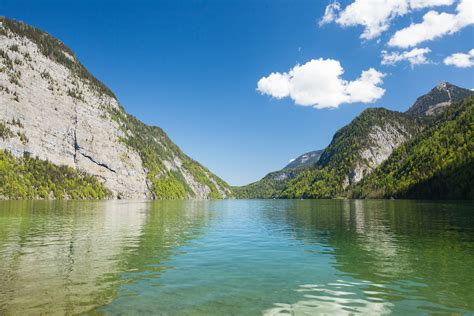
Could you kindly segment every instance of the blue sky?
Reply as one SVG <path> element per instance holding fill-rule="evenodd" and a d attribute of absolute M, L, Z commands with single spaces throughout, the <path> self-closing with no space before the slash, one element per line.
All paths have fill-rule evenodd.
<path fill-rule="evenodd" d="M 182 150 L 234 186 L 256 181 L 270 171 L 280 169 L 291 159 L 305 152 L 326 147 L 334 133 L 366 108 L 382 106 L 394 110 L 405 111 L 421 95 L 443 81 L 474 89 L 474 69 L 467 54 L 474 48 L 474 30 L 469 16 L 460 22 L 458 4 L 465 1 L 470 9 L 474 9 L 472 0 L 397 0 L 411 3 L 411 7 L 391 9 L 392 14 L 384 17 L 387 7 L 365 9 L 354 5 L 355 0 L 341 1 L 332 18 L 328 14 L 325 25 L 319 25 L 327 6 L 333 2 L 324 0 L 302 1 L 259 0 L 246 1 L 45 1 L 0 0 L 0 14 L 34 25 L 60 39 L 73 50 L 89 71 L 111 88 L 127 111 L 147 123 L 162 127 Z M 436 32 L 434 41 L 420 39 L 417 25 L 395 36 L 396 32 L 424 21 L 430 31 Z M 447 25 L 451 16 L 457 32 L 450 34 L 429 24 L 434 15 L 434 24 L 443 16 L 443 25 Z M 311 91 L 332 80 L 339 85 L 343 94 Z M 298 64 L 311 69 L 306 77 L 288 73 Z M 272 73 L 278 73 L 280 82 L 268 81 L 257 91 L 257 83 Z M 351 92 L 351 83 L 361 84 L 369 95 L 360 95 L 359 91 Z M 339 77 L 330 73 L 335 69 L 325 66 L 338 64 L 344 71 Z M 360 79 L 362 72 L 372 68 L 376 77 Z M 292 92 L 280 93 L 279 84 L 289 88 Z M 455 53 L 466 54 L 454 56 L 446 65 L 444 59 Z M 319 107 L 296 105 L 295 103 L 314 103 Z M 386 63 L 382 64 L 382 51 L 386 51 Z M 360 20 L 371 21 L 368 26 L 361 25 Z M 424 54 L 413 49 L 429 49 Z M 331 100 L 321 101 L 321 97 L 331 96 Z M 406 59 L 411 55 L 413 66 Z M 449 5 L 434 5 L 444 1 Z"/>

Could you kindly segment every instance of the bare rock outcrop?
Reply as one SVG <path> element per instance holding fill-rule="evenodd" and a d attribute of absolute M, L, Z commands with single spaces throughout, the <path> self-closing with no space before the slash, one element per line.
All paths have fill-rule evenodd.
<path fill-rule="evenodd" d="M 0 122 L 6 125 L 13 133 L 12 137 L 0 138 L 0 149 L 7 150 L 19 157 L 26 153 L 59 165 L 67 165 L 97 177 L 112 193 L 114 198 L 142 199 L 147 198 L 168 198 L 154 192 L 153 182 L 161 176 L 176 177 L 181 186 L 186 189 L 186 198 L 209 198 L 212 190 L 219 192 L 222 198 L 230 195 L 230 190 L 227 185 L 184 154 L 173 144 L 172 149 L 161 144 L 171 161 L 154 161 L 162 167 L 162 171 L 151 178 L 145 165 L 143 152 L 127 143 L 128 138 L 136 136 L 126 121 L 115 118 L 115 113 L 119 113 L 122 117 L 128 117 L 111 91 L 88 73 L 71 51 L 58 40 L 39 30 L 15 21 L 0 17 Z M 194 163 L 192 172 L 182 165 L 181 159 L 189 160 L 187 166 Z M 207 182 L 213 183 L 214 187 L 210 187 Z M 172 171 L 182 176 L 177 176 Z M 206 182 L 201 181 L 206 177 Z"/>

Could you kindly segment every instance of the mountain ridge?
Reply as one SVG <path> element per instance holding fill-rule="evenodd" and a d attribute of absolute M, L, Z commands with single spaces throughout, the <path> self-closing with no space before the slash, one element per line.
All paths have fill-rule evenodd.
<path fill-rule="evenodd" d="M 349 196 L 357 198 L 382 198 L 451 199 L 474 199 L 474 97 L 472 96 L 449 107 L 417 137 L 403 144 L 370 175 L 350 190 Z"/>
<path fill-rule="evenodd" d="M 448 82 L 442 82 L 425 94 L 417 98 L 417 99 L 414 103 L 405 113 L 415 116 L 435 116 L 441 113 L 451 104 L 459 102 L 473 94 L 474 92 L 470 90 L 456 86 Z"/>
<path fill-rule="evenodd" d="M 465 157 L 465 151 L 458 155 L 460 149 L 449 147 L 449 137 L 454 137 L 459 147 L 472 155 L 472 114 L 471 105 L 473 92 L 444 81 L 418 98 L 405 113 L 379 108 L 368 108 L 335 133 L 330 144 L 323 150 L 312 151 L 299 156 L 280 170 L 269 173 L 260 180 L 245 186 L 233 188 L 196 161 L 186 155 L 160 127 L 147 125 L 126 112 L 111 90 L 87 71 L 70 49 L 59 40 L 38 29 L 0 16 L 0 134 L 0 199 L 17 198 L 112 198 L 181 199 L 188 198 L 207 199 L 236 197 L 241 198 L 318 198 L 390 196 L 408 196 L 408 191 L 390 189 L 377 193 L 381 184 L 397 187 L 386 174 L 403 174 L 399 169 L 422 168 L 417 160 L 421 156 L 417 151 L 428 143 L 442 152 L 431 155 L 443 163 L 455 160 L 459 169 L 439 169 L 437 165 L 431 167 L 441 173 L 428 178 L 404 178 L 419 195 L 428 186 L 436 187 L 439 192 L 450 191 L 442 188 L 442 176 L 448 172 L 450 179 L 465 179 L 460 175 L 472 175 L 464 170 L 471 167 L 472 161 Z M 413 160 L 411 165 L 398 165 L 393 157 L 407 157 Z M 445 139 L 437 136 L 442 132 L 454 133 Z M 461 196 L 453 193 L 440 193 L 439 196 Z M 440 146 L 441 140 L 448 143 L 445 147 Z"/>
<path fill-rule="evenodd" d="M 111 90 L 87 71 L 70 49 L 54 37 L 38 29 L 4 17 L 0 18 L 0 104 L 6 105 L 0 109 L 0 122 L 10 130 L 9 137 L 0 138 L 0 149 L 8 151 L 19 160 L 26 154 L 52 163 L 57 166 L 66 166 L 95 177 L 111 192 L 110 198 L 149 198 L 166 199 L 189 198 L 223 198 L 233 196 L 230 187 L 207 169 L 183 153 L 169 138 L 161 128 L 146 125 L 125 111 Z"/>
<path fill-rule="evenodd" d="M 358 187 L 361 182 L 373 172 L 379 169 L 394 153 L 401 146 L 415 140 L 423 133 L 426 128 L 430 128 L 444 116 L 445 111 L 449 112 L 452 105 L 474 94 L 470 90 L 458 87 L 448 82 L 442 82 L 424 95 L 420 96 L 408 110 L 404 112 L 393 111 L 383 108 L 368 108 L 361 113 L 348 124 L 337 131 L 328 147 L 322 151 L 315 164 L 299 170 L 283 181 L 278 181 L 285 169 L 268 174 L 261 180 L 243 187 L 236 191 L 237 196 L 256 198 L 266 197 L 281 198 L 327 198 L 346 197 L 351 194 L 357 197 L 371 197 L 369 193 L 351 193 L 352 187 Z M 266 192 L 263 196 L 257 192 Z"/>
<path fill-rule="evenodd" d="M 379 165 L 388 158 L 394 149 L 404 142 L 413 137 L 423 128 L 420 121 L 406 114 L 382 108 L 370 108 L 365 110 L 348 124 L 336 132 L 331 142 L 322 154 L 316 166 L 308 169 L 288 183 L 281 196 L 288 198 L 329 198 L 341 196 L 346 188 L 360 181 L 369 174 Z"/>

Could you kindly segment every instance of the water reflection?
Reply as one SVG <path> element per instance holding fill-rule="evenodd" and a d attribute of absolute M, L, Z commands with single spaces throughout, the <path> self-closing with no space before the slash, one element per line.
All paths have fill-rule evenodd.
<path fill-rule="evenodd" d="M 45 313 L 80 313 L 108 303 L 114 299 L 119 285 L 141 278 L 144 271 L 150 276 L 157 274 L 168 267 L 162 265 L 173 253 L 173 248 L 178 247 L 195 236 L 194 231 L 206 222 L 206 216 L 190 201 L 185 208 L 172 202 L 157 203 L 108 201 L 109 202 L 2 202 L 0 216 L 0 314 L 8 314 L 21 311 L 34 314 Z M 129 273 L 128 277 L 124 279 L 122 273 Z"/>
<path fill-rule="evenodd" d="M 471 266 L 474 261 L 474 209 L 472 203 L 446 203 L 403 201 L 346 201 L 342 200 L 298 201 L 200 201 L 125 202 L 121 201 L 91 202 L 0 202 L 0 314 L 71 314 L 87 312 L 110 314 L 119 314 L 125 311 L 129 314 L 202 315 L 314 314 L 362 314 L 465 313 L 474 312 L 474 273 Z"/>
<path fill-rule="evenodd" d="M 416 306 L 417 311 L 455 313 L 474 310 L 474 303 L 472 263 L 474 259 L 474 217 L 472 203 L 452 203 L 397 201 L 299 201 L 293 206 L 286 209 L 285 216 L 293 234 L 307 244 L 325 244 L 329 247 L 326 253 L 334 255 L 336 260 L 333 265 L 338 271 L 337 275 L 343 279 L 336 283 L 303 285 L 294 290 L 298 292 L 315 292 L 312 294 L 304 293 L 303 299 L 291 304 L 276 303 L 273 308 L 267 310 L 268 314 L 318 312 L 331 311 L 338 314 L 351 313 L 356 311 L 364 314 L 372 311 L 376 314 L 394 312 L 405 312 Z M 348 290 L 347 284 L 358 285 Z M 345 282 L 348 280 L 358 280 L 358 282 Z M 358 308 L 349 308 L 354 303 Z"/>

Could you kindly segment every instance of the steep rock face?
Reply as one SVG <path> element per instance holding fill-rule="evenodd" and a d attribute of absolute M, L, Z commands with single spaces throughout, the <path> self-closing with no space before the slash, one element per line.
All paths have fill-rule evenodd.
<path fill-rule="evenodd" d="M 456 103 L 448 108 L 425 128 L 420 134 L 400 146 L 370 175 L 350 190 L 353 197 L 387 198 L 391 197 L 402 198 L 433 199 L 474 199 L 474 97 L 469 97 L 461 102 Z"/>
<path fill-rule="evenodd" d="M 110 190 L 115 198 L 196 198 L 225 197 L 231 194 L 229 187 L 203 167 L 185 155 L 172 143 L 161 129 L 147 126 L 125 113 L 112 92 L 86 71 L 71 51 L 58 40 L 45 33 L 21 23 L 0 17 L 0 119 L 13 133 L 13 137 L 0 138 L 0 149 L 5 149 L 17 156 L 22 156 L 25 152 L 58 165 L 67 165 L 95 176 Z M 141 131 L 149 132 L 154 135 L 138 135 Z M 138 140 L 142 140 L 143 147 L 138 147 Z M 172 195 L 169 188 L 174 188 Z"/>
<path fill-rule="evenodd" d="M 385 160 L 389 157 L 393 150 L 416 134 L 421 128 L 420 124 L 414 119 L 402 113 L 396 112 L 381 108 L 375 108 L 366 110 L 362 113 L 348 125 L 339 130 L 335 135 L 331 143 L 323 153 L 318 163 L 319 167 L 326 167 L 338 170 L 338 173 L 343 176 L 343 189 L 350 185 L 358 182 L 372 171 Z"/>
<path fill-rule="evenodd" d="M 348 186 L 360 182 L 365 176 L 369 174 L 384 161 L 388 158 L 395 149 L 414 135 L 410 130 L 397 122 L 391 122 L 381 126 L 376 125 L 372 127 L 368 135 L 370 143 L 366 148 L 361 148 L 359 151 L 360 160 L 356 163 L 354 168 L 351 169 L 344 180 L 344 189 Z"/>
<path fill-rule="evenodd" d="M 234 190 L 238 197 L 249 198 L 266 198 L 277 197 L 298 198 L 302 197 L 315 198 L 330 198 L 340 195 L 350 186 L 359 182 L 368 175 L 390 156 L 395 149 L 418 133 L 422 128 L 422 122 L 409 115 L 381 108 L 372 108 L 364 111 L 349 124 L 340 129 L 334 136 L 332 141 L 326 149 L 305 154 L 296 159 L 298 167 L 290 168 L 291 164 L 279 171 L 270 173 L 260 180 L 256 182 Z"/>
<path fill-rule="evenodd" d="M 406 113 L 415 116 L 434 116 L 439 114 L 446 110 L 447 107 L 468 97 L 474 93 L 473 91 L 459 87 L 447 82 L 442 82 L 428 93 L 418 98 Z"/>
<path fill-rule="evenodd" d="M 364 111 L 349 124 L 340 129 L 334 136 L 332 141 L 322 154 L 315 166 L 306 170 L 297 176 L 294 180 L 290 181 L 282 193 L 282 197 L 291 197 L 332 198 L 343 194 L 348 187 L 359 182 L 390 156 L 394 149 L 418 133 L 422 127 L 421 123 L 416 119 L 408 115 L 381 108 L 372 108 Z"/>
<path fill-rule="evenodd" d="M 374 108 L 365 110 L 349 124 L 337 131 L 328 147 L 319 156 L 316 164 L 311 163 L 309 167 L 297 169 L 289 168 L 290 174 L 285 169 L 271 173 L 259 181 L 238 189 L 244 192 L 244 197 L 331 198 L 346 195 L 384 197 L 395 195 L 403 197 L 404 192 L 395 192 L 395 188 L 386 188 L 379 192 L 379 185 L 392 180 L 392 173 L 397 172 L 401 174 L 408 172 L 404 177 L 410 179 L 410 185 L 417 185 L 424 188 L 429 187 L 416 182 L 412 177 L 410 168 L 397 170 L 400 156 L 418 157 L 426 151 L 425 147 L 423 152 L 407 152 L 406 145 L 416 143 L 426 128 L 436 129 L 436 125 L 448 114 L 457 112 L 450 105 L 469 96 L 474 92 L 446 83 L 441 83 L 424 96 L 420 97 L 406 113 L 392 111 L 382 108 Z M 469 123 L 463 122 L 465 131 L 459 132 L 456 139 L 462 148 L 455 148 L 453 140 L 446 143 L 460 152 L 463 175 L 454 167 L 450 169 L 452 179 L 464 179 L 473 173 L 464 171 L 473 164 L 467 159 L 463 156 L 469 156 L 471 133 Z M 446 197 L 448 191 L 450 196 L 472 196 L 465 184 L 473 181 L 462 180 L 460 184 L 450 186 L 461 188 L 455 193 L 444 188 L 440 189 Z M 403 159 L 401 163 L 408 165 L 413 164 L 422 170 L 423 168 L 419 161 L 415 163 Z M 391 164 L 390 176 L 386 176 L 382 171 L 387 163 Z M 428 180 L 437 185 L 444 182 L 439 180 L 444 176 L 440 173 L 435 180 Z M 373 180 L 369 185 L 359 186 L 368 177 Z M 394 183 L 392 187 L 401 187 L 405 190 L 406 183 Z M 301 155 L 302 161 L 308 160 L 308 155 Z M 369 176 L 379 169 L 376 178 Z M 355 187 L 359 191 L 355 193 L 350 191 Z M 454 136 L 444 135 L 445 139 Z M 449 155 L 444 152 L 443 159 Z M 438 139 L 441 134 L 434 134 Z M 423 174 L 431 174 L 429 170 Z M 440 154 L 445 148 L 439 150 Z M 385 179 L 379 183 L 380 178 Z"/>

